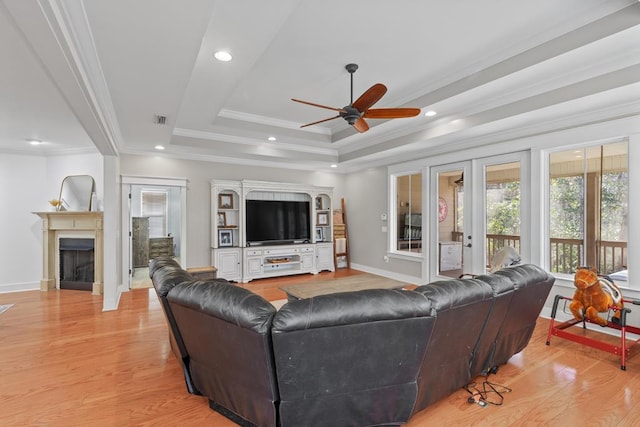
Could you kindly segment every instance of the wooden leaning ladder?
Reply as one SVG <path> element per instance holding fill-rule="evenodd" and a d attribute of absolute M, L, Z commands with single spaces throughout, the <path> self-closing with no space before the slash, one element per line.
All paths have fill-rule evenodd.
<path fill-rule="evenodd" d="M 338 269 L 338 258 L 344 257 L 346 261 L 346 268 L 350 268 L 349 248 L 347 226 L 345 204 L 344 197 L 341 200 L 341 208 L 334 211 L 333 220 L 333 234 L 334 256 L 334 263 L 335 269 Z M 338 246 L 338 239 L 344 239 L 344 245 L 340 244 Z"/>

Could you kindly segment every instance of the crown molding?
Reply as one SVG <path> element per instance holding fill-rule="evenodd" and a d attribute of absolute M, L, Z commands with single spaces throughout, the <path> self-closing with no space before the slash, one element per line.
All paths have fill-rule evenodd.
<path fill-rule="evenodd" d="M 289 129 L 300 130 L 300 123 L 277 119 L 230 110 L 224 109 L 217 114 L 221 117 L 243 121 Z M 317 127 L 313 128 L 304 129 L 304 132 L 319 134 L 329 136 L 333 135 L 332 134 L 331 130 L 323 127 Z"/>

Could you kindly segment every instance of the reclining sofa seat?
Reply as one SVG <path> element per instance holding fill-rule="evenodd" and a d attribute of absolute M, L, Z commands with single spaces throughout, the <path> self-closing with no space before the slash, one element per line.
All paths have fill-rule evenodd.
<path fill-rule="evenodd" d="M 414 291 L 426 296 L 432 303 L 432 314 L 435 318 L 435 322 L 425 355 L 421 363 L 418 381 L 418 394 L 413 414 L 466 385 L 471 381 L 470 361 L 477 341 L 482 331 L 493 304 L 493 290 L 486 282 L 476 279 L 453 279 L 434 282 L 417 287 Z"/>
<path fill-rule="evenodd" d="M 280 419 L 282 427 L 321 426 L 352 426 L 395 425 L 405 423 L 412 414 L 417 394 L 417 376 L 434 323 L 429 300 L 422 295 L 413 291 L 376 289 L 332 294 L 289 302 L 278 311 L 273 321 L 272 334 L 280 400 Z"/>
<path fill-rule="evenodd" d="M 192 275 L 181 269 L 180 265 L 171 257 L 158 257 L 150 261 L 149 266 L 149 274 L 162 308 L 169 327 L 169 338 L 171 347 L 182 368 L 187 389 L 190 394 L 200 394 L 193 384 L 189 368 L 189 356 L 185 348 L 181 335 L 166 297 L 169 291 L 179 284 L 185 282 L 193 281 Z"/>
<path fill-rule="evenodd" d="M 525 264 L 505 268 L 487 276 L 478 276 L 478 279 L 485 281 L 497 290 L 503 288 L 505 280 L 511 281 L 514 290 L 499 328 L 495 333 L 495 337 L 490 344 L 490 348 L 485 347 L 487 341 L 482 341 L 476 353 L 477 358 L 472 361 L 472 365 L 484 372 L 495 369 L 499 366 L 505 364 L 511 357 L 524 349 L 529 342 L 535 328 L 537 320 L 555 281 L 554 277 L 538 266 L 530 264 Z M 481 355 L 488 355 L 483 361 Z"/>
<path fill-rule="evenodd" d="M 498 334 L 506 318 L 515 290 L 514 283 L 508 278 L 501 275 L 489 275 L 477 276 L 476 278 L 485 282 L 492 288 L 493 294 L 493 302 L 486 320 L 481 332 L 475 345 L 470 364 L 471 379 L 480 375 L 488 375 L 493 367 L 492 363 L 492 359 Z"/>
<path fill-rule="evenodd" d="M 242 425 L 277 426 L 277 404 L 279 397 L 276 381 L 270 330 L 276 310 L 269 302 L 248 290 L 221 281 L 207 282 L 195 281 L 178 285 L 169 291 L 167 299 L 176 321 L 180 328 L 183 341 L 190 360 L 190 371 L 194 385 L 209 401 L 210 407 Z"/>
<path fill-rule="evenodd" d="M 511 357 L 524 349 L 530 340 L 537 320 L 555 280 L 552 276 L 538 266 L 529 264 L 508 267 L 489 275 L 477 276 L 473 279 L 439 281 L 416 288 L 416 292 L 423 293 L 432 301 L 436 322 L 425 360 L 427 366 L 441 368 L 436 371 L 430 370 L 425 366 L 421 371 L 419 382 L 420 388 L 416 412 L 465 385 L 472 379 L 481 374 L 486 374 L 508 361 Z M 492 296 L 488 300 L 487 285 Z M 446 351 L 437 351 L 442 347 L 446 347 Z M 441 322 L 445 316 L 448 322 Z M 459 330 L 449 330 L 450 326 Z"/>

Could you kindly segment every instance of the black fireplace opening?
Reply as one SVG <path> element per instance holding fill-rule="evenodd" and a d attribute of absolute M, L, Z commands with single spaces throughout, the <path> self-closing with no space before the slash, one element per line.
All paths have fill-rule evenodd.
<path fill-rule="evenodd" d="M 60 275 L 60 289 L 85 290 L 92 291 L 94 279 L 94 239 L 90 238 L 60 238 L 59 243 Z"/>

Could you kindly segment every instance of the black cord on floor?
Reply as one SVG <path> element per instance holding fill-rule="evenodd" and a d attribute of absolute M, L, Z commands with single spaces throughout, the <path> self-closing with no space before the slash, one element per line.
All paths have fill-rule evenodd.
<path fill-rule="evenodd" d="M 489 405 L 494 405 L 499 406 L 503 404 L 504 398 L 503 394 L 513 391 L 510 388 L 497 384 L 491 382 L 486 379 L 484 380 L 479 388 L 476 382 L 472 382 L 466 385 L 464 388 L 470 395 L 467 401 L 470 403 L 478 403 L 480 406 L 485 407 Z"/>

